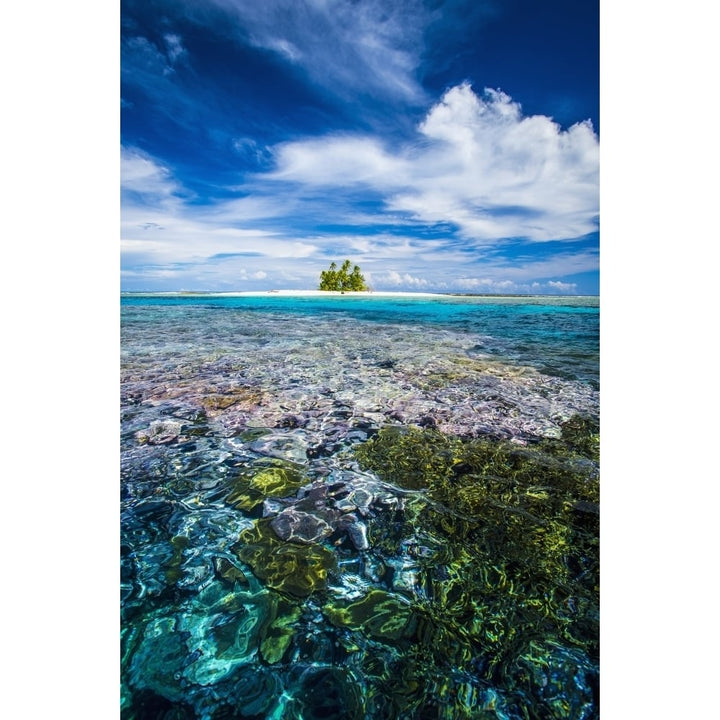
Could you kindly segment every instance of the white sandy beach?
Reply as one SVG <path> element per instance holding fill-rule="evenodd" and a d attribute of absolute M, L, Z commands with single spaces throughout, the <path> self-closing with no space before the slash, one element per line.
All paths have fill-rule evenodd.
<path fill-rule="evenodd" d="M 434 297 L 443 296 L 439 293 L 410 292 L 390 291 L 343 291 L 307 290 L 270 290 L 265 292 L 255 291 L 217 293 L 223 295 L 236 296 L 257 296 L 272 295 L 295 296 L 299 297 L 306 296 L 357 296 L 361 297 L 378 296 L 407 297 L 417 297 L 421 296 Z"/>
<path fill-rule="evenodd" d="M 446 295 L 439 293 L 390 291 L 363 291 L 359 292 L 349 291 L 342 292 L 338 291 L 304 290 L 287 289 L 283 290 L 251 291 L 205 292 L 182 291 L 157 294 L 206 295 L 232 297 L 271 296 L 275 295 L 291 297 L 334 296 L 379 297 L 442 297 Z"/>

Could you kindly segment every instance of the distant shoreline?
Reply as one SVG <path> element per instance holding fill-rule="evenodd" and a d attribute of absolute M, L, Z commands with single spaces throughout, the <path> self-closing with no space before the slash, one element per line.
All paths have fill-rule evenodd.
<path fill-rule="evenodd" d="M 164 295 L 193 296 L 251 297 L 279 296 L 292 297 L 350 296 L 359 297 L 367 297 L 371 296 L 416 297 L 420 296 L 435 297 L 442 297 L 448 295 L 439 293 L 409 292 L 379 291 L 335 291 L 313 290 L 293 290 L 289 289 L 281 290 L 273 289 L 264 291 L 141 291 L 124 291 L 120 294 L 141 294 Z"/>
<path fill-rule="evenodd" d="M 409 291 L 337 291 L 273 289 L 264 291 L 187 291 L 183 290 L 171 291 L 121 291 L 121 295 L 147 295 L 192 297 L 193 296 L 238 297 L 265 297 L 269 296 L 300 297 L 345 296 L 354 297 L 493 297 L 534 298 L 541 297 L 562 298 L 585 297 L 599 297 L 599 295 L 532 294 L 492 293 L 460 293 L 456 292 L 448 293 L 417 292 Z"/>

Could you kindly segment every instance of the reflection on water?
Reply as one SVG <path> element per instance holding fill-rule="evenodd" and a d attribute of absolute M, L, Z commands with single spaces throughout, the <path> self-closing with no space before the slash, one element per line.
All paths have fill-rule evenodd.
<path fill-rule="evenodd" d="M 598 648 L 598 468 L 597 308 L 571 305 L 446 303 L 411 305 L 410 318 L 389 301 L 329 309 L 297 301 L 249 306 L 231 300 L 155 302 L 136 298 L 123 305 L 122 334 L 121 528 L 122 532 L 122 716 L 129 718 L 597 718 Z"/>

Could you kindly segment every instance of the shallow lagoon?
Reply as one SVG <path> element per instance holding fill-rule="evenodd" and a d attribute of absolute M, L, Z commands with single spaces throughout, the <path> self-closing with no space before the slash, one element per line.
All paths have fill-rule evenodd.
<path fill-rule="evenodd" d="M 592 718 L 598 715 L 598 310 L 596 298 L 172 296 L 132 295 L 122 297 L 122 678 L 123 718 Z"/>

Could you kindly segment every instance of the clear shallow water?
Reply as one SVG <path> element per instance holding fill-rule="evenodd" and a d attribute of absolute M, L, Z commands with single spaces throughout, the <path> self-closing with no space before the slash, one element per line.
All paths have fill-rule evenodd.
<path fill-rule="evenodd" d="M 563 377 L 584 379 L 598 386 L 599 315 L 598 298 L 593 296 L 567 297 L 491 297 L 473 296 L 417 297 L 313 297 L 254 296 L 242 297 L 203 295 L 189 296 L 158 295 L 129 295 L 123 296 L 123 306 L 191 306 L 262 314 L 279 312 L 286 316 L 314 317 L 318 315 L 347 317 L 378 324 L 428 325 L 452 329 L 477 336 L 479 351 L 501 355 L 506 360 L 514 360 Z"/>
<path fill-rule="evenodd" d="M 597 715 L 597 498 L 598 310 L 596 298 L 467 298 L 135 296 L 122 297 L 121 467 L 122 471 L 123 717 L 591 718 Z"/>

